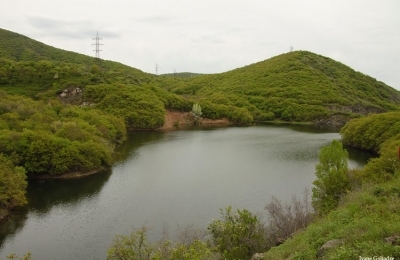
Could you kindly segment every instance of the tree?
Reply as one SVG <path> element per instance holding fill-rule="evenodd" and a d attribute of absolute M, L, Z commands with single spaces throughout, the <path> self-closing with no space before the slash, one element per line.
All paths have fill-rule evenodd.
<path fill-rule="evenodd" d="M 193 104 L 193 105 L 191 113 L 194 117 L 195 122 L 196 124 L 198 120 L 202 118 L 203 117 L 201 117 L 203 113 L 202 112 L 201 106 L 198 104 L 197 103 Z"/>
<path fill-rule="evenodd" d="M 334 139 L 330 145 L 322 148 L 319 155 L 319 164 L 316 165 L 316 175 L 317 179 L 313 182 L 314 186 L 312 189 L 312 203 L 315 211 L 322 215 L 327 213 L 337 206 L 341 197 L 349 188 L 350 184 L 348 176 L 348 152 L 342 148 L 342 143 Z"/>
<path fill-rule="evenodd" d="M 267 240 L 265 232 L 265 227 L 260 221 L 258 216 L 253 214 L 246 209 L 233 212 L 231 205 L 225 209 L 224 213 L 221 209 L 221 214 L 223 215 L 222 219 L 215 220 L 209 225 L 208 229 L 211 233 L 214 243 L 217 247 L 219 252 L 223 255 L 224 259 L 250 259 L 255 252 L 262 252 L 268 249 L 267 246 Z"/>
<path fill-rule="evenodd" d="M 133 259 L 138 260 L 179 260 L 183 259 L 198 260 L 216 259 L 211 249 L 206 242 L 202 241 L 197 238 L 193 240 L 175 243 L 167 239 L 162 239 L 161 241 L 152 243 L 148 241 L 148 230 L 145 226 L 138 229 L 133 229 L 131 233 L 127 236 L 123 235 L 117 235 L 114 240 L 112 246 L 108 251 L 108 255 L 107 259 L 112 260 L 129 260 Z"/>
<path fill-rule="evenodd" d="M 15 167 L 13 163 L 2 154 L 0 154 L 0 209 L 3 208 L 9 209 L 16 206 L 22 206 L 27 203 L 26 194 L 27 183 L 26 178 L 25 169 L 19 166 Z"/>
<path fill-rule="evenodd" d="M 143 260 L 147 260 L 154 259 L 155 249 L 148 241 L 147 234 L 147 227 L 143 227 L 137 230 L 133 230 L 129 236 L 125 236 L 121 235 L 116 236 L 113 242 L 113 246 L 108 250 L 108 255 L 107 259 L 112 260 L 125 260 L 132 259 Z"/>
<path fill-rule="evenodd" d="M 20 258 L 19 256 L 13 253 L 13 254 L 7 256 L 7 259 L 14 260 L 35 260 L 32 258 L 32 254 L 29 252 L 27 253 Z"/>

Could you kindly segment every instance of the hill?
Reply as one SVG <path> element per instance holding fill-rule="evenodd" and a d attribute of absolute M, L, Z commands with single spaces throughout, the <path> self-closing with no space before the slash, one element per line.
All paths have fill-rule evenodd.
<path fill-rule="evenodd" d="M 84 55 L 55 48 L 36 41 L 16 33 L 0 29 L 0 88 L 10 94 L 22 95 L 41 100 L 59 99 L 64 103 L 71 103 L 77 105 L 85 104 L 105 111 L 123 119 L 128 128 L 136 128 L 153 129 L 163 126 L 165 109 L 189 111 L 192 103 L 177 95 L 173 94 L 158 86 L 163 84 L 157 83 L 159 79 L 155 76 L 116 62 L 95 59 Z"/>
<path fill-rule="evenodd" d="M 197 74 L 191 78 L 192 73 L 187 72 L 157 76 L 116 62 L 95 59 L 84 55 L 55 48 L 6 30 L 0 29 L 0 88 L 9 93 L 23 95 L 39 99 L 55 98 L 58 94 L 78 88 L 91 91 L 84 91 L 79 99 L 70 99 L 62 101 L 73 101 L 77 104 L 95 104 L 123 118 L 129 127 L 152 128 L 162 126 L 164 109 L 183 111 L 189 111 L 191 106 L 195 102 L 201 105 L 204 117 L 212 119 L 227 118 L 234 123 L 245 124 L 260 121 L 278 120 L 304 122 L 314 122 L 319 124 L 342 125 L 350 119 L 373 113 L 399 110 L 400 96 L 398 91 L 377 80 L 329 58 L 306 51 L 298 51 L 287 53 L 253 64 L 224 73 L 214 74 Z M 158 115 L 155 123 L 153 119 L 143 120 L 137 118 L 137 114 Z M 130 102 L 122 101 L 123 97 L 130 96 Z M 140 100 L 148 105 L 137 105 Z M 135 104 L 135 109 L 128 106 Z M 117 107 L 125 103 L 123 108 Z"/>
<path fill-rule="evenodd" d="M 6 30 L 0 28 L 0 57 L 11 60 L 18 61 L 29 61 L 50 60 L 67 62 L 72 63 L 83 64 L 93 62 L 95 59 L 91 57 L 77 53 L 63 50 L 50 46 L 29 38 L 23 35 Z"/>
<path fill-rule="evenodd" d="M 185 85 L 175 86 L 170 86 L 169 91 L 197 100 L 205 107 L 205 115 L 211 117 L 217 117 L 230 111 L 229 107 L 243 108 L 243 112 L 257 121 L 276 119 L 288 121 L 314 121 L 322 123 L 337 123 L 342 124 L 350 118 L 371 113 L 379 113 L 398 109 L 400 98 L 399 92 L 380 81 L 356 71 L 345 65 L 326 57 L 305 51 L 296 51 L 277 56 L 270 59 L 220 74 L 203 75 L 187 80 Z"/>

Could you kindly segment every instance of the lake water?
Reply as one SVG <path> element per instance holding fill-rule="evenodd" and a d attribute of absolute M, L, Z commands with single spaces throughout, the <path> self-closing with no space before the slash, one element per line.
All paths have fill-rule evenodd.
<path fill-rule="evenodd" d="M 265 126 L 196 129 L 167 132 L 134 132 L 123 146 L 118 149 L 117 163 L 109 170 L 90 176 L 73 180 L 51 180 L 30 182 L 28 194 L 29 205 L 22 211 L 0 224 L 0 259 L 4 259 L 10 252 L 21 255 L 30 251 L 35 259 L 57 259 L 61 260 L 82 259 L 106 259 L 107 250 L 116 234 L 128 234 L 132 227 L 140 227 L 144 225 L 152 228 L 151 235 L 154 240 L 167 228 L 172 235 L 181 228 L 191 225 L 200 228 L 206 228 L 213 219 L 220 217 L 220 209 L 229 205 L 241 209 L 245 208 L 253 212 L 263 212 L 265 204 L 274 196 L 287 202 L 294 195 L 301 195 L 306 187 L 311 188 L 320 147 L 327 145 L 334 139 L 340 139 L 340 135 L 336 132 L 321 130 L 305 126 L 283 126 L 269 125 Z M 369 155 L 358 151 L 350 151 L 350 167 L 359 167 L 365 164 Z"/>

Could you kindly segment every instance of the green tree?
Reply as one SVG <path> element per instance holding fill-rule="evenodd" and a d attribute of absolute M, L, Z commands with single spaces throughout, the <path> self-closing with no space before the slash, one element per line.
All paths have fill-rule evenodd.
<path fill-rule="evenodd" d="M 14 253 L 7 256 L 7 259 L 14 260 L 35 260 L 32 258 L 32 254 L 29 252 L 27 253 L 21 257 L 17 256 L 19 255 L 14 254 Z"/>
<path fill-rule="evenodd" d="M 196 124 L 202 117 L 202 113 L 203 115 L 201 107 L 199 104 L 195 103 L 192 108 L 191 114 L 193 115 L 195 122 Z"/>
<path fill-rule="evenodd" d="M 233 211 L 231 205 L 223 211 L 221 209 L 222 219 L 215 220 L 209 225 L 208 229 L 211 233 L 214 243 L 217 247 L 219 252 L 224 255 L 224 259 L 250 259 L 254 253 L 259 252 L 267 251 L 267 238 L 265 232 L 265 227 L 261 222 L 258 216 L 253 214 L 246 209 Z"/>
<path fill-rule="evenodd" d="M 212 249 L 204 242 L 197 239 L 188 243 L 174 243 L 169 240 L 164 239 L 159 242 L 152 243 L 148 241 L 147 227 L 143 227 L 139 229 L 134 229 L 128 236 L 122 235 L 117 235 L 114 240 L 112 246 L 108 251 L 108 255 L 107 259 L 112 260 L 179 260 L 183 259 L 198 260 L 214 259 Z"/>
<path fill-rule="evenodd" d="M 312 203 L 315 210 L 320 214 L 326 214 L 337 206 L 342 195 L 349 189 L 350 185 L 348 174 L 348 152 L 343 149 L 341 141 L 333 140 L 330 145 L 322 148 L 319 155 L 319 164 L 316 165 L 316 175 L 317 179 L 313 182 L 314 186 L 312 189 Z"/>
<path fill-rule="evenodd" d="M 8 209 L 17 206 L 22 206 L 27 203 L 26 194 L 27 183 L 26 178 L 25 169 L 19 166 L 15 167 L 13 163 L 2 154 L 0 154 L 0 209 L 3 208 Z"/>
<path fill-rule="evenodd" d="M 154 259 L 155 252 L 155 248 L 148 242 L 147 233 L 147 228 L 143 227 L 142 228 L 132 231 L 129 236 L 117 235 L 114 240 L 112 247 L 108 251 L 108 255 L 107 259 L 112 260 L 147 260 Z"/>
<path fill-rule="evenodd" d="M 199 240 L 195 240 L 194 242 L 188 245 L 180 244 L 178 244 L 173 247 L 169 250 L 169 255 L 167 259 L 174 260 L 188 259 L 193 260 L 198 260 L 215 259 L 214 257 L 213 259 L 213 254 L 210 247 L 204 242 Z M 164 259 L 160 253 L 157 259 Z"/>

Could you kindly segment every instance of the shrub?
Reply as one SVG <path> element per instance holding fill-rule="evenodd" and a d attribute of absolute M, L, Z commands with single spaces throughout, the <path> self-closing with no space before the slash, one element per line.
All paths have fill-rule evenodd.
<path fill-rule="evenodd" d="M 108 255 L 107 259 L 112 260 L 125 260 L 129 259 L 146 260 L 174 260 L 185 259 L 198 260 L 219 259 L 218 255 L 212 252 L 212 248 L 198 236 L 198 230 L 192 229 L 185 229 L 183 235 L 185 241 L 174 243 L 165 238 L 158 242 L 154 242 L 152 243 L 148 241 L 148 228 L 143 227 L 139 229 L 134 229 L 128 236 L 122 235 L 117 235 L 114 240 L 112 246 L 108 251 Z M 189 240 L 187 236 L 191 237 Z"/>
<path fill-rule="evenodd" d="M 334 139 L 330 145 L 322 148 L 319 157 L 319 164 L 316 165 L 316 175 L 317 179 L 313 182 L 314 186 L 312 190 L 312 203 L 316 212 L 320 214 L 326 214 L 337 206 L 342 195 L 349 189 L 350 185 L 348 174 L 348 155 L 347 151 L 343 149 L 341 142 Z"/>
<path fill-rule="evenodd" d="M 266 251 L 268 249 L 266 234 L 264 225 L 257 216 L 245 209 L 243 210 L 232 211 L 232 207 L 230 206 L 225 209 L 225 211 L 221 210 L 222 219 L 215 220 L 209 225 L 208 229 L 212 236 L 213 241 L 219 252 L 223 255 L 224 259 L 250 259 L 254 253 Z"/>
<path fill-rule="evenodd" d="M 276 245 L 282 242 L 281 240 L 285 240 L 290 237 L 293 233 L 302 228 L 304 228 L 311 222 L 312 218 L 312 211 L 311 204 L 309 198 L 309 191 L 305 189 L 304 195 L 302 201 L 295 196 L 292 197 L 291 203 L 283 204 L 280 200 L 273 196 L 271 200 L 265 207 L 268 215 L 268 225 L 267 227 L 268 239 L 271 245 Z"/>

